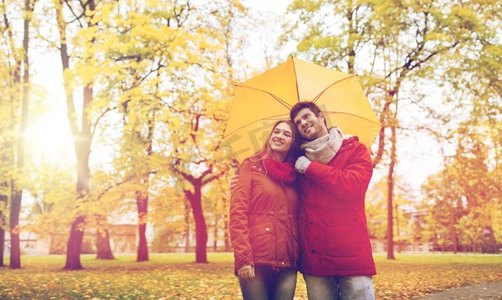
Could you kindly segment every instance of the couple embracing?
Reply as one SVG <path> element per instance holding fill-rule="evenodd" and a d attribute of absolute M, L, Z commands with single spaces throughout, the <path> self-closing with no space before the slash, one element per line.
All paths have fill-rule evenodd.
<path fill-rule="evenodd" d="M 298 269 L 306 281 L 308 299 L 374 299 L 374 295 L 371 276 L 376 274 L 366 223 L 364 199 L 372 174 L 373 166 L 368 149 L 354 137 L 345 136 L 338 128 L 327 128 L 325 118 L 317 105 L 312 102 L 300 102 L 291 108 L 289 120 L 278 121 L 273 127 L 262 150 L 243 161 L 239 168 L 237 182 L 233 183 L 230 213 L 230 230 L 235 260 L 235 270 L 244 299 L 294 299 Z"/>

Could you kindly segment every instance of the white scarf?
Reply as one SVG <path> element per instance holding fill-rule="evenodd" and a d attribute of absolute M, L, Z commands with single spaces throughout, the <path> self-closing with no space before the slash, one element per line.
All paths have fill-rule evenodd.
<path fill-rule="evenodd" d="M 343 142 L 344 137 L 340 129 L 334 127 L 329 130 L 328 134 L 312 141 L 306 142 L 301 145 L 300 148 L 305 151 L 305 155 L 308 159 L 326 164 L 329 163 L 339 150 Z"/>

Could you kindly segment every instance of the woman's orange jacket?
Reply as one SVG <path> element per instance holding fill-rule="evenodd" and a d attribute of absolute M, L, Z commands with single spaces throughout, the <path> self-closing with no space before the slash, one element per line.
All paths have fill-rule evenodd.
<path fill-rule="evenodd" d="M 230 219 L 230 232 L 235 258 L 235 274 L 243 265 L 267 265 L 279 268 L 297 269 L 298 253 L 297 228 L 297 212 L 298 194 L 295 182 L 288 184 L 276 181 L 267 176 L 265 167 L 261 161 L 254 161 L 247 159 L 241 165 L 238 172 L 238 181 L 231 196 Z"/>

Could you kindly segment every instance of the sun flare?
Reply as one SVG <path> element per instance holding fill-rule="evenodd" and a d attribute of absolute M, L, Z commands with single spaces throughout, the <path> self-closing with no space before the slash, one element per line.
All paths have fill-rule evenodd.
<path fill-rule="evenodd" d="M 60 117 L 57 112 L 52 111 L 48 111 L 33 118 L 29 124 L 25 136 L 26 140 L 27 150 L 33 156 L 35 160 L 42 159 L 50 161 L 56 164 L 67 163 L 74 160 L 74 149 L 72 143 L 72 138 L 67 120 L 64 118 L 64 114 Z"/>

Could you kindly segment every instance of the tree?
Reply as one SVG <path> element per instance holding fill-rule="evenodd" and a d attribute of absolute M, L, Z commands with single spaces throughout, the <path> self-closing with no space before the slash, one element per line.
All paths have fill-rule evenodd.
<path fill-rule="evenodd" d="M 445 251 L 459 251 L 460 245 L 460 233 L 457 226 L 458 220 L 467 214 L 467 210 L 460 191 L 460 188 L 451 182 L 454 170 L 451 169 L 442 171 L 436 179 L 431 177 L 428 182 L 424 187 L 427 196 L 433 203 L 430 208 L 429 213 L 431 217 L 426 224 L 430 233 L 430 241 L 438 248 Z"/>
<path fill-rule="evenodd" d="M 97 124 L 93 124 L 89 112 L 94 93 L 93 82 L 94 78 L 86 74 L 80 74 L 82 81 L 82 100 L 81 115 L 78 119 L 74 95 L 75 82 L 72 77 L 72 72 L 71 57 L 69 53 L 70 41 L 69 37 L 70 31 L 63 12 L 63 7 L 66 4 L 73 15 L 73 23 L 78 24 L 76 28 L 92 28 L 97 26 L 96 22 L 93 18 L 96 8 L 95 0 L 91 0 L 85 3 L 79 2 L 74 8 L 70 2 L 58 0 L 54 2 L 59 36 L 59 48 L 64 76 L 64 85 L 67 109 L 67 115 L 69 124 L 73 138 L 75 151 L 77 162 L 77 182 L 76 187 L 77 199 L 81 199 L 89 192 L 90 186 L 90 177 L 89 158 L 93 134 L 92 130 Z M 67 245 L 65 269 L 72 270 L 83 269 L 80 259 L 80 254 L 84 232 L 85 224 L 85 215 L 78 211 L 71 226 Z M 98 237 L 98 241 L 105 242 L 105 251 L 97 251 L 101 255 L 105 255 L 107 259 L 111 256 L 109 243 L 109 240 L 103 240 Z M 109 237 L 106 232 L 103 237 Z M 98 247 L 102 247 L 101 243 L 98 243 Z"/>
<path fill-rule="evenodd" d="M 136 187 L 134 194 L 138 216 L 138 236 L 139 238 L 137 250 L 137 262 L 146 261 L 149 259 L 149 254 L 146 233 L 146 229 L 148 217 L 148 207 L 150 196 L 150 175 L 153 171 L 153 164 L 152 160 L 154 152 L 152 147 L 153 143 L 153 139 L 155 118 L 155 105 L 151 105 L 150 99 L 144 99 L 133 100 L 123 103 L 124 114 L 125 142 L 129 144 L 123 144 L 123 153 L 131 155 L 131 159 L 127 160 L 131 167 L 129 172 L 136 172 L 136 175 L 130 174 L 134 180 Z M 147 111 L 140 115 L 136 113 L 142 105 L 151 107 Z M 142 119 L 146 123 L 141 123 Z"/>
<path fill-rule="evenodd" d="M 494 252 L 497 242 L 500 243 L 499 209 L 501 205 L 500 194 L 500 169 L 499 165 L 501 152 L 499 145 L 502 137 L 500 133 L 500 124 L 497 120 L 501 114 L 501 109 L 497 102 L 502 92 L 496 73 L 502 68 L 502 64 L 497 57 L 498 46 L 492 24 L 478 21 L 491 17 L 495 11 L 489 8 L 497 5 L 489 1 L 486 5 L 470 6 L 471 10 L 463 8 L 458 11 L 462 13 L 464 25 L 471 28 L 472 39 L 463 45 L 462 52 L 448 57 L 448 67 L 444 73 L 447 79 L 442 85 L 451 91 L 444 96 L 442 105 L 448 106 L 447 114 L 432 108 L 428 109 L 428 114 L 441 123 L 435 129 L 424 126 L 430 132 L 437 136 L 439 143 L 454 151 L 443 151 L 444 161 L 442 181 L 445 187 L 426 185 L 426 190 L 433 193 L 434 205 L 457 201 L 457 206 L 463 205 L 463 212 L 450 218 L 450 227 L 456 227 L 457 230 L 452 229 L 444 242 L 453 245 L 454 250 L 463 249 Z M 428 225 L 438 229 L 439 218 L 434 216 Z M 455 194 L 445 192 L 450 189 L 455 189 Z M 467 52 L 471 55 L 463 55 Z"/>
<path fill-rule="evenodd" d="M 187 109 L 181 109 L 177 111 L 188 121 L 184 129 L 188 131 L 190 138 L 184 141 L 180 141 L 179 145 L 175 151 L 174 171 L 186 180 L 187 184 L 184 187 L 184 193 L 191 206 L 195 225 L 196 247 L 196 262 L 201 263 L 207 263 L 207 257 L 206 251 L 207 242 L 207 227 L 203 211 L 202 200 L 203 187 L 207 185 L 215 180 L 228 170 L 228 166 L 221 164 L 222 157 L 216 156 L 222 152 L 222 144 L 221 140 L 223 129 L 218 129 L 222 122 L 218 124 L 215 121 L 222 117 L 218 116 L 222 111 L 212 111 L 197 104 L 203 99 L 191 94 L 190 98 L 194 100 L 193 105 L 187 105 Z M 207 137 L 216 132 L 220 134 L 220 140 L 217 142 L 211 142 L 207 143 Z M 197 149 L 192 155 L 186 150 L 191 149 Z"/>
<path fill-rule="evenodd" d="M 400 250 L 407 245 L 409 241 L 414 241 L 420 238 L 413 236 L 416 234 L 414 226 L 420 226 L 419 221 L 417 218 L 419 214 L 417 206 L 411 193 L 411 189 L 406 182 L 406 178 L 402 177 L 396 177 L 396 185 L 398 189 L 395 196 L 395 200 L 393 210 L 393 225 L 394 223 L 393 234 L 396 238 Z M 368 222 L 368 228 L 370 236 L 374 237 L 380 240 L 386 240 L 388 235 L 387 228 L 387 212 L 384 208 L 387 202 L 387 185 L 386 178 L 382 178 L 373 184 L 368 190 L 366 198 L 366 214 Z"/>
<path fill-rule="evenodd" d="M 8 64 L 9 68 L 8 73 L 10 77 L 8 86 L 16 92 L 10 94 L 11 108 L 11 133 L 14 134 L 14 126 L 19 126 L 14 140 L 7 142 L 7 145 L 11 145 L 12 152 L 11 154 L 12 162 L 15 162 L 15 169 L 10 178 L 10 203 L 9 224 L 11 245 L 10 246 L 10 268 L 14 269 L 21 268 L 21 256 L 19 234 L 20 231 L 19 222 L 23 189 L 20 179 L 23 175 L 25 164 L 25 141 L 24 137 L 28 121 L 28 108 L 30 97 L 30 66 L 29 61 L 30 25 L 35 2 L 31 0 L 25 0 L 21 6 L 23 12 L 22 47 L 16 46 L 15 29 L 11 23 L 9 18 L 5 1 L 2 4 L 2 11 L 3 21 L 2 32 L 6 33 L 5 39 L 7 47 L 6 52 L 10 55 Z M 20 97 L 20 110 L 19 114 L 14 112 L 16 106 L 14 98 Z M 15 118 L 19 115 L 19 119 Z"/>
<path fill-rule="evenodd" d="M 230 191 L 228 187 L 229 177 L 233 172 L 226 172 L 225 174 L 217 179 L 211 187 L 206 196 L 213 201 L 212 215 L 213 219 L 213 251 L 217 251 L 218 247 L 217 245 L 221 235 L 219 230 L 223 230 L 224 251 L 231 251 L 230 244 L 230 238 L 228 230 L 229 222 Z"/>
<path fill-rule="evenodd" d="M 69 124 L 74 140 L 74 148 L 76 153 L 77 163 L 77 185 L 76 190 L 78 198 L 83 196 L 89 188 L 89 184 L 90 172 L 88 164 L 88 160 L 90 145 L 90 125 L 87 114 L 87 107 L 93 92 L 88 86 L 85 90 L 84 95 L 85 99 L 83 102 L 83 112 L 80 131 L 77 122 L 74 100 L 73 89 L 69 82 L 68 76 L 65 74 L 64 81 Z M 84 221 L 85 219 L 83 215 L 79 215 L 72 223 L 67 244 L 66 259 L 64 269 L 71 270 L 83 269 L 80 259 L 80 254 L 84 231 Z M 56 11 L 56 16 L 60 38 L 59 45 L 63 73 L 67 73 L 70 67 L 70 56 L 68 50 L 68 46 L 67 25 L 63 13 L 64 1 L 58 1 L 54 3 Z M 94 1 L 90 1 L 89 4 L 94 9 Z"/>
<path fill-rule="evenodd" d="M 443 250 L 461 251 L 467 249 L 472 251 L 497 252 L 497 238 L 498 234 L 496 228 L 497 215 L 491 211 L 500 205 L 500 181 L 495 175 L 496 170 L 490 170 L 491 160 L 489 154 L 489 148 L 481 143 L 482 139 L 486 144 L 487 131 L 479 129 L 479 119 L 473 118 L 460 126 L 457 133 L 453 135 L 457 142 L 456 153 L 450 157 L 448 162 L 438 176 L 430 178 L 428 184 L 423 187 L 431 203 L 431 218 L 428 223 L 429 231 L 432 232 L 431 240 Z"/>
<path fill-rule="evenodd" d="M 186 234 L 185 206 L 179 204 L 185 202 L 185 197 L 182 190 L 182 187 L 176 176 L 172 176 L 167 180 L 158 176 L 154 176 L 151 185 L 156 192 L 151 194 L 151 211 L 148 218 L 153 222 L 155 236 L 152 242 L 152 251 L 157 252 L 168 252 L 173 251 L 171 247 L 171 242 L 181 246 Z"/>
<path fill-rule="evenodd" d="M 2 12 L 3 20 L 0 24 L 2 43 L 0 50 L 1 57 L 6 59 L 0 60 L 0 88 L 3 92 L 0 96 L 0 158 L 0 170 L 2 177 L 0 184 L 0 266 L 4 267 L 4 258 L 5 232 L 8 228 L 7 223 L 8 207 L 11 191 L 10 187 L 14 160 L 14 144 L 13 140 L 14 132 L 15 90 L 18 88 L 13 86 L 18 76 L 18 68 L 12 66 L 12 63 L 19 59 L 13 59 L 11 52 L 13 39 L 12 38 L 13 34 L 7 14 L 5 3 L 2 3 Z M 19 64 L 14 63 L 15 66 Z"/>
<path fill-rule="evenodd" d="M 7 95 L 10 88 L 10 74 L 8 65 L 3 65 L 7 63 L 0 61 L 0 85 L 0 89 L 4 91 L 0 97 L 0 125 L 0 174 L 2 174 L 2 178 L 0 181 L 0 267 L 4 267 L 5 233 L 8 228 L 7 224 L 8 220 L 7 218 L 8 205 L 10 194 L 10 187 L 12 168 L 12 154 L 13 148 L 12 142 L 11 125 L 13 121 L 11 114 L 11 98 Z M 0 46 L 0 53 L 4 56 L 3 52 L 4 48 Z M 3 29 L 3 23 L 0 27 Z"/>
<path fill-rule="evenodd" d="M 380 240 L 386 240 L 386 211 L 384 208 L 386 204 L 386 182 L 383 178 L 370 186 L 367 193 L 366 198 L 366 202 L 365 207 L 366 215 L 368 222 L 368 229 L 370 237 L 374 237 Z"/>

